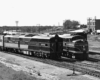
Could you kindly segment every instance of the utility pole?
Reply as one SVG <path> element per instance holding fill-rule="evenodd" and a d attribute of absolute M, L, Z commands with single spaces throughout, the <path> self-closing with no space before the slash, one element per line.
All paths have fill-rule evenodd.
<path fill-rule="evenodd" d="M 40 34 L 40 24 L 36 24 L 38 25 L 38 31 Z"/>
<path fill-rule="evenodd" d="M 18 31 L 18 22 L 20 21 L 15 21 L 17 29 Z"/>
<path fill-rule="evenodd" d="M 88 23 L 87 24 L 89 33 L 90 31 L 91 19 L 90 18 L 86 19 L 89 21 L 87 21 Z"/>
<path fill-rule="evenodd" d="M 96 15 L 95 17 L 94 21 L 95 19 L 94 24 L 94 30 L 96 34 Z"/>
<path fill-rule="evenodd" d="M 18 26 L 18 22 L 20 21 L 14 21 L 16 22 L 16 26 Z"/>
<path fill-rule="evenodd" d="M 75 66 L 76 68 L 75 63 L 76 61 L 75 56 L 76 55 L 72 54 L 73 64 L 73 73 L 71 74 L 66 75 L 69 76 L 77 76 L 79 74 L 75 73 Z"/>

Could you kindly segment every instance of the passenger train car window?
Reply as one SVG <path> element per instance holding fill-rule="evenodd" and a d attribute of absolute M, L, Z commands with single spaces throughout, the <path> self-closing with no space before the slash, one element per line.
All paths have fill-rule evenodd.
<path fill-rule="evenodd" d="M 46 43 L 41 43 L 41 46 L 48 47 L 46 46 L 50 46 L 50 44 Z"/>
<path fill-rule="evenodd" d="M 45 44 L 45 46 L 48 46 L 48 44 Z"/>
<path fill-rule="evenodd" d="M 71 35 L 78 35 L 84 37 L 84 39 L 88 40 L 87 39 L 87 32 L 77 32 L 75 33 L 71 33 Z"/>

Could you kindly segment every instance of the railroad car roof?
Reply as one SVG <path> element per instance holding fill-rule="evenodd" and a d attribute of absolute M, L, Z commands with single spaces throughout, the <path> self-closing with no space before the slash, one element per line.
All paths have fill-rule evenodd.
<path fill-rule="evenodd" d="M 84 32 L 84 30 L 82 29 L 78 30 L 72 31 L 69 32 L 76 32 L 74 33 L 80 32 Z"/>
<path fill-rule="evenodd" d="M 41 34 L 38 36 L 41 36 L 44 37 L 42 36 L 47 37 L 54 37 L 56 35 L 45 34 Z"/>
<path fill-rule="evenodd" d="M 52 37 L 50 36 L 33 36 L 32 39 L 50 39 Z"/>
<path fill-rule="evenodd" d="M 28 37 L 24 35 L 6 35 L 5 37 L 18 38 L 23 38 L 32 39 L 30 38 L 35 39 L 49 39 L 53 36 L 41 36 L 37 35 L 30 37 Z"/>
<path fill-rule="evenodd" d="M 69 33 L 83 33 L 83 32 L 87 33 L 88 31 L 88 29 L 86 28 L 82 28 L 84 29 L 73 30 L 75 31 L 69 31 Z"/>
<path fill-rule="evenodd" d="M 75 37 L 70 34 L 61 34 L 63 35 L 59 35 L 59 37 L 64 38 L 71 38 Z"/>
<path fill-rule="evenodd" d="M 7 35 L 4 37 L 10 37 L 19 38 L 19 35 Z"/>

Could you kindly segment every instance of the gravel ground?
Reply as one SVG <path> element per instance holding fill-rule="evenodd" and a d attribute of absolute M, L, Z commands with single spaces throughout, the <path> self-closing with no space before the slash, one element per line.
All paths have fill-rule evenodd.
<path fill-rule="evenodd" d="M 0 80 L 40 80 L 38 79 L 42 80 L 40 79 L 45 80 L 100 80 L 100 79 L 87 75 L 82 74 L 78 72 L 75 72 L 78 74 L 75 76 L 70 76 L 70 73 L 71 75 L 73 71 L 66 69 L 57 67 L 52 65 L 46 64 L 39 62 L 27 59 L 13 55 L 4 53 L 2 52 L 0 52 L 0 63 L 4 66 L 6 67 L 0 67 L 0 72 L 3 74 L 0 74 Z M 24 79 L 19 79 L 22 78 Z M 23 77 L 24 76 L 26 77 Z"/>
<path fill-rule="evenodd" d="M 14 70 L 10 67 L 5 66 L 4 64 L 0 63 L 0 80 L 42 80 L 44 79 L 39 79 L 29 75 L 22 71 L 16 71 Z"/>
<path fill-rule="evenodd" d="M 96 51 L 96 52 L 100 51 L 100 35 L 88 35 L 89 48 L 90 51 Z"/>

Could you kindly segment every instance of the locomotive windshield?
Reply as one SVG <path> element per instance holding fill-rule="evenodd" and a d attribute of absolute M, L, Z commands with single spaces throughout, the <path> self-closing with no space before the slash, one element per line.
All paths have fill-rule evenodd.
<path fill-rule="evenodd" d="M 83 32 L 78 32 L 74 33 L 71 33 L 71 35 L 78 35 L 84 37 L 84 39 L 88 40 L 87 39 L 87 33 Z"/>
<path fill-rule="evenodd" d="M 85 38 L 81 36 L 74 36 L 72 39 L 72 41 L 79 40 L 85 40 Z"/>

